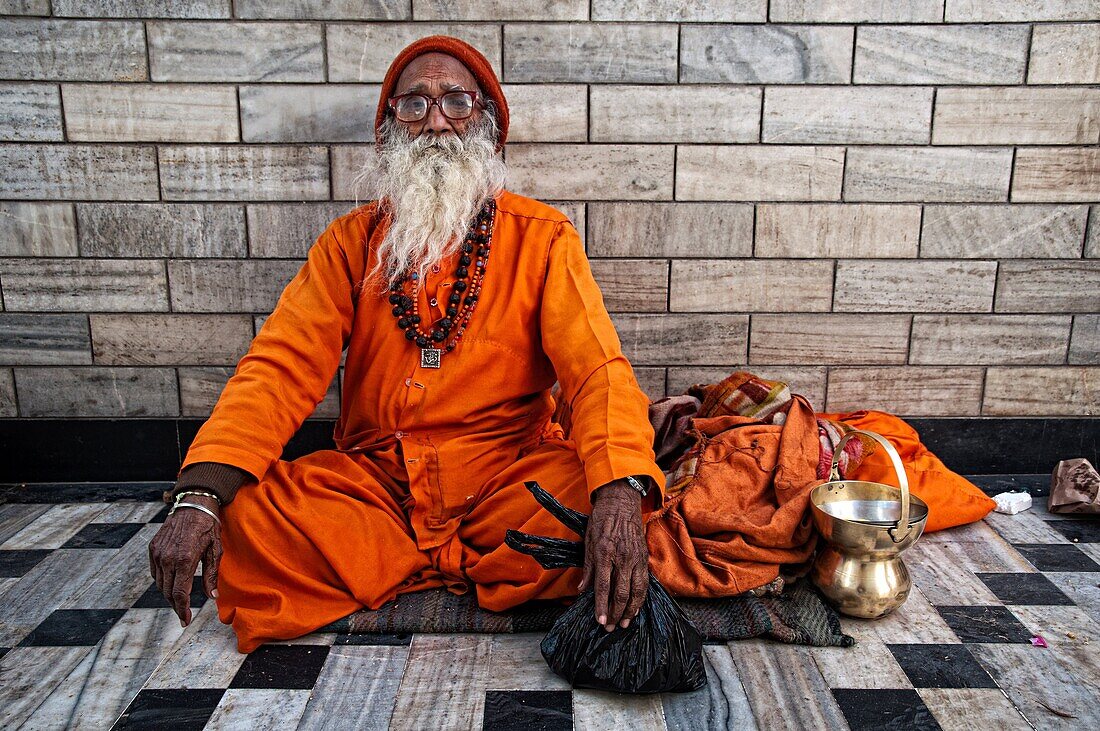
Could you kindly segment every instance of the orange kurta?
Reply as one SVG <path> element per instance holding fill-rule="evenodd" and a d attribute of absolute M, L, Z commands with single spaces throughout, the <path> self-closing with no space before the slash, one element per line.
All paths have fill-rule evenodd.
<path fill-rule="evenodd" d="M 506 528 L 566 537 L 565 530 L 537 506 L 521 483 L 533 478 L 568 506 L 589 513 L 591 491 L 619 477 L 645 474 L 663 489 L 665 477 L 654 461 L 648 399 L 638 385 L 595 283 L 579 236 L 567 217 L 548 205 L 505 191 L 498 196 L 492 244 L 479 302 L 463 337 L 437 369 L 420 368 L 418 349 L 406 339 L 374 281 L 359 287 L 385 231 L 373 201 L 333 221 L 311 248 L 306 262 L 287 286 L 191 446 L 180 468 L 207 461 L 234 465 L 254 476 L 224 509 L 218 607 L 222 621 L 233 624 L 242 653 L 266 640 L 296 637 L 363 607 L 375 608 L 402 592 L 443 585 L 461 593 L 475 584 L 480 605 L 498 611 L 530 599 L 574 596 L 580 570 L 543 572 L 534 561 L 502 546 Z M 285 444 L 324 396 L 347 348 L 340 413 L 334 432 L 335 447 L 291 461 L 279 459 Z M 458 253 L 427 278 L 419 294 L 419 310 L 426 321 L 443 318 Z M 551 418 L 556 404 L 549 392 L 556 379 L 572 409 L 569 438 Z"/>

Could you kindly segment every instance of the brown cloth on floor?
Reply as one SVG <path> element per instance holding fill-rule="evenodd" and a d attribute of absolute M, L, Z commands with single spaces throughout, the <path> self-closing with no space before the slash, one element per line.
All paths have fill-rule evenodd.
<path fill-rule="evenodd" d="M 1053 472 L 1051 489 L 1048 501 L 1048 511 L 1057 514 L 1100 514 L 1100 474 L 1086 458 L 1059 461 Z"/>

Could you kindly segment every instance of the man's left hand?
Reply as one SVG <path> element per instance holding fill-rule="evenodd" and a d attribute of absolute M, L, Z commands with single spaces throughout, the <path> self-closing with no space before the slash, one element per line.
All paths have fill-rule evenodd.
<path fill-rule="evenodd" d="M 641 608 L 648 590 L 648 551 L 641 514 L 641 495 L 623 480 L 615 480 L 593 492 L 593 509 L 585 536 L 585 557 L 584 576 L 578 588 L 581 592 L 594 583 L 596 619 L 610 633 L 616 625 L 626 628 Z"/>

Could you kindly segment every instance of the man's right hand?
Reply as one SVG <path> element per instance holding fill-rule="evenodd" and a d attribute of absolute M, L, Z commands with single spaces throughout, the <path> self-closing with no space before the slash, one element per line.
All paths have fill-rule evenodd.
<path fill-rule="evenodd" d="M 181 626 L 186 627 L 191 621 L 190 595 L 195 571 L 201 561 L 204 590 L 208 597 L 217 598 L 217 571 L 222 552 L 219 524 L 204 512 L 191 508 L 180 507 L 168 518 L 149 544 L 150 570 L 157 586 L 181 620 Z M 199 504 L 219 514 L 219 502 L 213 498 L 196 495 L 185 495 L 183 501 Z"/>

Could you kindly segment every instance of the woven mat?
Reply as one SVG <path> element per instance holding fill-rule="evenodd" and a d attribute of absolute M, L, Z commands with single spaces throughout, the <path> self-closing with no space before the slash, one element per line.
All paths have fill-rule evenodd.
<path fill-rule="evenodd" d="M 855 640 L 842 633 L 838 616 L 804 580 L 787 587 L 782 595 L 762 597 L 741 596 L 721 599 L 676 599 L 707 640 L 722 641 L 765 636 L 787 643 L 821 646 L 851 646 Z M 460 597 L 441 588 L 402 595 L 377 610 L 360 610 L 317 631 L 358 634 L 495 633 L 545 632 L 566 609 L 558 603 L 532 602 L 505 612 L 494 612 L 478 608 L 473 591 Z"/>

